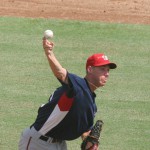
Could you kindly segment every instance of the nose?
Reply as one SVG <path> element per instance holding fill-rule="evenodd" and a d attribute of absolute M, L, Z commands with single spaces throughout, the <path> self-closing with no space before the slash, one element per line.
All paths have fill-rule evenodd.
<path fill-rule="evenodd" d="M 105 74 L 106 77 L 109 77 L 109 71 L 106 71 Z"/>

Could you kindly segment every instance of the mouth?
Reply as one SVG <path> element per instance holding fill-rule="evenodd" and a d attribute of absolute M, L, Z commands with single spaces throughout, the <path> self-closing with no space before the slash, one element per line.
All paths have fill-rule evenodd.
<path fill-rule="evenodd" d="M 104 86 L 106 84 L 107 80 L 106 78 L 105 80 L 101 80 L 101 84 Z"/>
<path fill-rule="evenodd" d="M 106 83 L 107 81 L 107 79 L 104 79 L 102 82 Z"/>
<path fill-rule="evenodd" d="M 100 84 L 103 86 L 106 84 L 107 80 L 106 76 L 104 79 L 104 77 L 100 79 Z"/>

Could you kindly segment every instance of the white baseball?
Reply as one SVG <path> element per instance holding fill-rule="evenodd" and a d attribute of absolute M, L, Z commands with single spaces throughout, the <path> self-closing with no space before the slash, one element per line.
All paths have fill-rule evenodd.
<path fill-rule="evenodd" d="M 46 39 L 53 38 L 53 31 L 51 30 L 47 30 L 44 32 L 44 36 Z"/>

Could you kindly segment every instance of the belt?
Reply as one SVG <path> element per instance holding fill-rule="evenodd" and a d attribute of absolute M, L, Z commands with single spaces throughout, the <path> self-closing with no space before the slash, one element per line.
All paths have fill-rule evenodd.
<path fill-rule="evenodd" d="M 48 142 L 53 143 L 61 143 L 62 141 L 62 140 L 54 138 L 50 138 L 52 139 Z M 39 137 L 39 139 L 45 141 L 46 143 L 49 139 L 49 137 L 43 136 L 43 135 Z"/>
<path fill-rule="evenodd" d="M 38 140 L 39 139 L 46 142 L 53 143 L 61 143 L 62 141 L 62 140 L 50 137 L 44 136 L 45 135 L 42 135 L 38 136 Z M 33 125 L 31 125 L 30 128 L 35 135 L 38 133 L 38 134 L 39 135 L 38 130 L 37 132 Z"/>

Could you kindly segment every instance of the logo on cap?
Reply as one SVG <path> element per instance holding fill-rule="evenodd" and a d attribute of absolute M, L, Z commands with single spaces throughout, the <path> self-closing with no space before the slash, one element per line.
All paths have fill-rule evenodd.
<path fill-rule="evenodd" d="M 105 55 L 104 55 L 101 57 L 105 60 L 108 60 L 108 57 Z"/>

